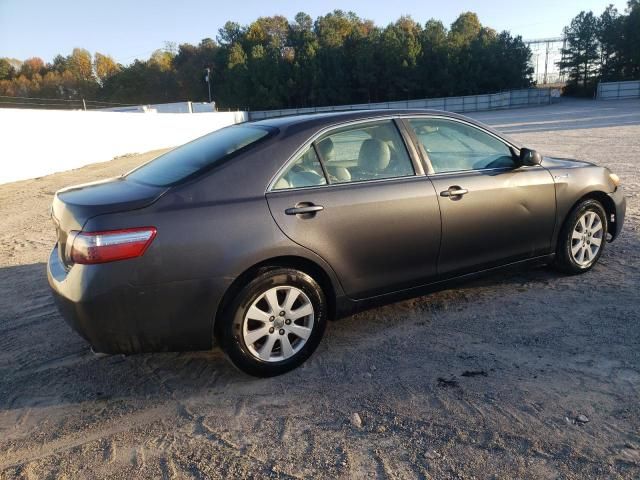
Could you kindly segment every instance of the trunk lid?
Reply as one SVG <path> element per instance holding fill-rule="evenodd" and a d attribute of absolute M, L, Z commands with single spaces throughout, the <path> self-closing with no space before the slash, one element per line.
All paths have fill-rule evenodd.
<path fill-rule="evenodd" d="M 55 225 L 59 248 L 58 251 L 61 261 L 69 267 L 67 244 L 73 240 L 69 238 L 70 231 L 81 231 L 87 220 L 98 215 L 142 208 L 149 205 L 158 199 L 169 188 L 146 185 L 119 177 L 119 178 L 73 186 L 60 190 L 55 194 L 51 209 L 52 218 Z"/>

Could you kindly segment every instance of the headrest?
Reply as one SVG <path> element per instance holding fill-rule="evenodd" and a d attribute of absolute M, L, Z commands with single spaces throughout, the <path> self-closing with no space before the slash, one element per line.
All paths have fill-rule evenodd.
<path fill-rule="evenodd" d="M 303 187 L 315 185 L 322 185 L 326 183 L 325 178 L 314 172 L 308 171 L 301 172 L 292 172 L 288 175 L 291 188 Z"/>
<path fill-rule="evenodd" d="M 391 153 L 387 144 L 378 139 L 367 139 L 362 143 L 359 154 L 358 163 L 360 168 L 367 172 L 380 172 L 386 169 L 390 163 Z"/>
<path fill-rule="evenodd" d="M 328 173 L 334 177 L 338 182 L 346 182 L 351 181 L 352 177 L 350 171 L 346 167 L 338 166 L 328 166 L 327 169 Z"/>
<path fill-rule="evenodd" d="M 329 162 L 333 160 L 335 155 L 334 150 L 334 144 L 331 138 L 325 138 L 324 140 L 320 141 L 317 145 L 320 155 L 325 162 Z"/>

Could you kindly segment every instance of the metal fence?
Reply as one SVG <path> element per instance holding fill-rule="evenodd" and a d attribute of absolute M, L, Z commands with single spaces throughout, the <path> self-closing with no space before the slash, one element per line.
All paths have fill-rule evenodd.
<path fill-rule="evenodd" d="M 597 98 L 605 100 L 610 99 L 623 99 L 640 98 L 640 80 L 636 81 L 608 82 L 602 82 L 598 84 L 597 94 Z"/>
<path fill-rule="evenodd" d="M 111 107 L 97 109 L 101 111 L 125 112 L 154 113 L 208 113 L 216 111 L 215 102 L 210 103 L 202 102 L 195 102 L 188 101 L 184 102 L 178 102 L 159 104 Z"/>
<path fill-rule="evenodd" d="M 550 104 L 560 96 L 560 90 L 549 88 L 531 88 L 533 89 L 511 90 L 498 93 L 468 96 L 427 99 L 374 103 L 304 108 L 258 111 L 249 112 L 249 120 L 255 120 L 290 115 L 324 112 L 372 109 L 419 109 L 424 108 L 462 113 L 488 110 L 503 109 Z"/>

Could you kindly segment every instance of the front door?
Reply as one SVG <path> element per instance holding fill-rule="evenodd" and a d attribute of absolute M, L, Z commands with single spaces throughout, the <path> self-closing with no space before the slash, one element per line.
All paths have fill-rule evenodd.
<path fill-rule="evenodd" d="M 433 171 L 430 177 L 437 193 L 442 217 L 442 243 L 438 264 L 439 275 L 449 276 L 487 268 L 548 253 L 552 250 L 551 240 L 555 222 L 555 186 L 551 174 L 541 166 L 519 166 L 512 148 L 495 136 L 466 123 L 447 119 L 426 118 L 409 120 L 409 123 L 429 158 Z"/>

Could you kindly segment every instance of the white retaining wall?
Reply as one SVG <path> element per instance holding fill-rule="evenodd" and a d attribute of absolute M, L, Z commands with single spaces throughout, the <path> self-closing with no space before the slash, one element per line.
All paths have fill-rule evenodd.
<path fill-rule="evenodd" d="M 96 162 L 107 161 L 117 156 L 180 145 L 207 133 L 229 125 L 247 121 L 247 112 L 219 112 L 192 114 L 168 113 L 134 113 L 85 111 L 18 109 L 0 109 L 0 184 L 25 179 L 38 177 L 79 167 Z"/>
<path fill-rule="evenodd" d="M 640 80 L 636 81 L 606 82 L 600 82 L 598 85 L 597 94 L 597 98 L 605 100 L 612 99 L 619 99 L 640 98 Z"/>

